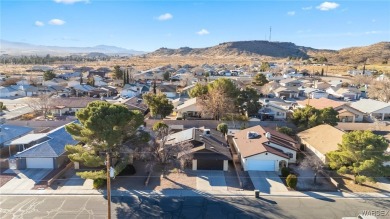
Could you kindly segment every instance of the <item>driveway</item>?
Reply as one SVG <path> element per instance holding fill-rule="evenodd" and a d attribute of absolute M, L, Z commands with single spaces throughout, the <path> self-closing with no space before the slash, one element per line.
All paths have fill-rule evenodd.
<path fill-rule="evenodd" d="M 288 191 L 286 187 L 278 175 L 277 172 L 267 171 L 248 171 L 250 177 L 255 188 L 255 189 L 260 191 L 260 193 L 265 193 L 270 194 L 280 192 L 288 192 Z"/>
<path fill-rule="evenodd" d="M 7 192 L 19 190 L 29 190 L 33 188 L 35 184 L 52 171 L 52 169 L 38 169 L 16 170 L 10 170 L 10 169 L 5 171 L 5 173 L 14 173 L 18 175 L 16 176 L 0 188 L 0 193 L 3 192 Z"/>
<path fill-rule="evenodd" d="M 196 183 L 197 185 L 197 189 L 202 191 L 211 190 L 227 190 L 227 187 L 225 179 L 225 175 L 223 171 L 213 170 L 198 170 L 197 173 Z"/>

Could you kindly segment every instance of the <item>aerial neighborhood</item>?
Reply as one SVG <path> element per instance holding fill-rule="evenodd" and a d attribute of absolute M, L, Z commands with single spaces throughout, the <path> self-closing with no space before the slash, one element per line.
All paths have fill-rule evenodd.
<path fill-rule="evenodd" d="M 265 194 L 294 191 L 390 191 L 389 173 L 390 163 L 390 106 L 388 92 L 379 88 L 387 85 L 389 81 L 385 74 L 364 70 L 353 70 L 337 75 L 330 75 L 318 72 L 310 73 L 304 68 L 299 69 L 291 62 L 262 62 L 258 64 L 246 65 L 207 64 L 199 65 L 164 65 L 145 70 L 139 70 L 132 66 L 119 66 L 94 68 L 71 65 L 47 66 L 33 66 L 24 74 L 3 77 L 0 89 L 1 107 L 1 159 L 2 177 L 9 177 L 1 183 L 0 191 L 10 193 L 22 190 L 72 190 L 86 189 L 94 192 L 106 187 L 106 172 L 119 177 L 110 180 L 113 187 L 124 186 L 126 190 L 143 189 L 157 190 L 190 188 L 201 191 L 258 191 Z M 83 180 L 79 186 L 73 186 L 75 180 Z M 21 179 L 16 176 L 23 173 L 25 177 Z M 362 153 L 357 160 L 352 158 Z"/>

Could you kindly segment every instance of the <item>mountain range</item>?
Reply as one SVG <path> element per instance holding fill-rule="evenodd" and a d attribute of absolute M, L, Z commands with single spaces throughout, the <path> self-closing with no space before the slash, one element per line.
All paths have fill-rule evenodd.
<path fill-rule="evenodd" d="M 138 55 L 145 54 L 145 52 L 141 51 L 132 50 L 114 46 L 100 45 L 92 47 L 67 47 L 53 46 L 35 45 L 26 43 L 6 41 L 7 40 L 0 40 L 1 47 L 0 54 L 4 54 L 16 56 L 21 55 L 36 55 L 41 56 L 49 54 L 54 56 L 79 55 L 85 55 L 91 53 L 103 53 L 107 55 L 116 55 L 125 56 Z"/>
<path fill-rule="evenodd" d="M 303 58 L 306 59 L 310 57 L 326 57 L 330 62 L 339 63 L 346 63 L 350 64 L 359 63 L 367 61 L 372 62 L 382 62 L 390 59 L 390 42 L 380 42 L 372 45 L 359 47 L 354 47 L 337 50 L 317 49 L 309 47 L 298 46 L 293 43 L 287 42 L 254 41 L 253 41 L 237 41 L 233 42 L 226 42 L 212 47 L 200 48 L 194 48 L 184 47 L 176 49 L 161 48 L 151 53 L 148 53 L 147 56 L 198 56 L 221 57 L 235 56 L 250 57 L 286 58 L 291 57 Z"/>
<path fill-rule="evenodd" d="M 219 45 L 203 48 L 198 48 L 182 47 L 177 49 L 161 48 L 153 52 L 149 53 L 121 48 L 113 46 L 102 45 L 91 47 L 69 47 L 45 46 L 1 40 L 1 49 L 0 54 L 17 55 L 44 55 L 48 54 L 61 56 L 66 55 L 78 54 L 85 55 L 92 53 L 100 53 L 110 55 L 130 56 L 135 55 L 145 55 L 148 57 L 189 57 L 215 57 L 219 58 L 228 57 L 240 57 L 249 58 L 256 57 L 260 58 L 281 59 L 291 57 L 302 58 L 306 59 L 312 57 L 323 57 L 327 58 L 329 62 L 336 63 L 341 63 L 352 64 L 366 62 L 378 63 L 387 62 L 390 58 L 390 42 L 381 42 L 367 46 L 353 47 L 337 50 L 318 49 L 296 45 L 290 42 L 250 41 L 240 41 L 220 43 Z"/>

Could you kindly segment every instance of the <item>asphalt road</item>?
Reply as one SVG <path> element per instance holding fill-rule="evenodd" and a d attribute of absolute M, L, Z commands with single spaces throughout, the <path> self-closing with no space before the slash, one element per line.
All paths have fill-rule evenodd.
<path fill-rule="evenodd" d="M 328 219 L 335 218 L 339 219 L 346 216 L 356 216 L 364 210 L 390 210 L 390 199 L 333 199 L 325 198 L 321 199 L 309 198 L 271 198 L 263 199 L 230 197 L 226 198 L 184 197 L 112 197 L 112 218 L 211 218 L 215 219 L 226 218 L 305 218 Z M 64 218 L 68 219 L 73 218 L 107 218 L 107 201 L 101 196 L 0 196 L 0 218 L 4 219 L 13 218 Z M 380 218 L 390 218 L 390 213 L 385 217 L 377 217 Z"/>

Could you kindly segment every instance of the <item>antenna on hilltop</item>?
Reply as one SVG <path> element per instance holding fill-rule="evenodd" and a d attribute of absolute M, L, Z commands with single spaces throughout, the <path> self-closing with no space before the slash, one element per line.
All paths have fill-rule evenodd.
<path fill-rule="evenodd" d="M 270 29 L 269 40 L 271 43 L 271 37 L 272 27 L 270 25 Z"/>

